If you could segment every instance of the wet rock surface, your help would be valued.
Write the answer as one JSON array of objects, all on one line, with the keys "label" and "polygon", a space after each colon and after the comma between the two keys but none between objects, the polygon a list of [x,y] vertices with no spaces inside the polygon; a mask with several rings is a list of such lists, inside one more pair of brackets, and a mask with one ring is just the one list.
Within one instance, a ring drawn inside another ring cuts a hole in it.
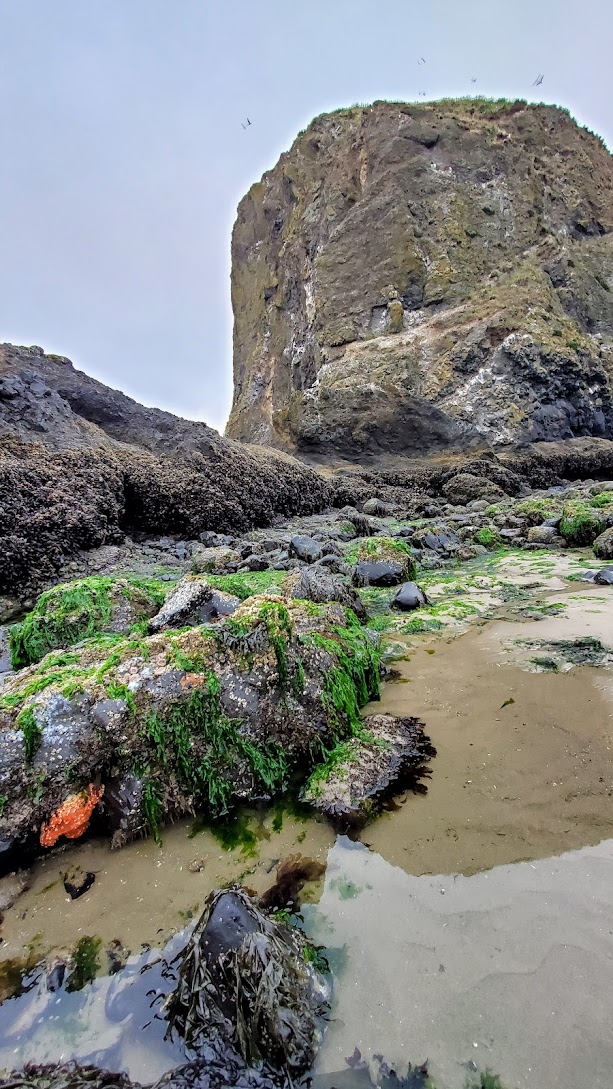
[{"label": "wet rock surface", "polygon": [[408,582],[403,584],[395,595],[391,603],[391,607],[403,611],[411,611],[418,608],[428,603],[425,595],[418,585],[412,582]]},{"label": "wet rock surface", "polygon": [[249,1066],[259,1062],[293,1076],[302,1074],[311,1066],[322,1036],[322,1016],[326,1010],[329,993],[326,983],[306,957],[306,939],[297,931],[264,915],[242,889],[233,889],[213,894],[183,954],[177,987],[167,1003],[166,1013],[171,1031],[177,1031],[196,1052],[203,1046],[220,1041],[234,1048]]},{"label": "wet rock surface", "polygon": [[337,604],[299,603],[287,597],[250,597],[232,616],[172,634],[172,628],[152,636],[95,636],[67,656],[58,650],[5,681],[0,693],[0,788],[3,798],[0,833],[13,848],[37,835],[42,846],[52,846],[62,835],[73,839],[84,833],[95,810],[108,813],[108,828],[118,846],[144,827],[157,836],[164,821],[202,806],[215,816],[240,800],[271,797],[285,789],[291,775],[307,775],[315,759],[358,728],[358,707],[379,693],[379,657],[376,634],[362,630],[354,613]]},{"label": "wet rock surface", "polygon": [[347,744],[337,760],[322,773],[316,771],[305,788],[304,797],[318,811],[333,821],[341,830],[362,825],[378,811],[388,794],[409,788],[418,791],[426,789],[422,781],[430,773],[427,763],[437,753],[425,732],[423,723],[414,718],[383,714],[364,717],[364,735]]}]

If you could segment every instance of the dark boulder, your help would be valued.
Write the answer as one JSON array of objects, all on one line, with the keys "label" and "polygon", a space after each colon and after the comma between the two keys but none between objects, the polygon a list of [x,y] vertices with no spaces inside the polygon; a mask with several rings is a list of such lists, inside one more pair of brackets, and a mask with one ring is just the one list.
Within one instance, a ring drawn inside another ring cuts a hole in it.
[{"label": "dark boulder", "polygon": [[332,602],[337,602],[353,610],[361,621],[366,621],[367,615],[364,605],[359,595],[353,587],[347,584],[340,575],[332,573],[318,564],[314,566],[300,569],[290,573],[285,579],[284,591],[293,598],[301,600],[308,600],[321,604]]},{"label": "dark boulder", "polygon": [[598,558],[608,560],[613,559],[613,528],[607,528],[593,541],[593,549],[594,553]]},{"label": "dark boulder", "polygon": [[354,585],[359,586],[371,585],[381,587],[397,586],[405,576],[406,568],[404,562],[387,560],[373,561],[361,560],[356,565],[353,576]]},{"label": "dark boulder", "polygon": [[380,714],[367,717],[363,720],[368,739],[357,738],[350,742],[344,758],[336,763],[323,775],[315,771],[304,791],[305,800],[334,823],[339,830],[362,825],[379,810],[385,798],[402,789],[412,789],[418,792],[425,792],[424,778],[430,774],[427,763],[436,753],[425,731],[423,723],[415,718]]},{"label": "dark boulder", "polygon": [[603,585],[613,585],[613,566],[609,567],[604,567],[595,574],[594,578],[594,582]]},{"label": "dark boulder", "polygon": [[301,933],[263,914],[244,890],[235,887],[212,893],[183,954],[177,986],[167,1003],[168,1030],[180,1033],[187,1045],[198,1052],[202,1046],[220,1041],[236,1050],[247,1064],[263,1063],[294,1076],[304,1073],[312,1064],[322,1036],[322,1019],[329,995],[328,986],[305,954],[308,943]]},{"label": "dark boulder", "polygon": [[391,607],[397,609],[404,611],[410,611],[427,604],[427,599],[425,594],[418,585],[413,582],[406,582],[400,587],[391,603]]},{"label": "dark boulder", "polygon": [[466,472],[452,477],[442,488],[443,494],[453,503],[459,505],[465,505],[475,499],[489,498],[493,502],[498,501],[504,497],[504,493],[501,487],[495,483],[482,477]]},{"label": "dark boulder", "polygon": [[290,554],[307,563],[314,563],[320,559],[324,553],[324,547],[322,543],[311,538],[302,536],[295,536],[291,538],[290,547]]}]

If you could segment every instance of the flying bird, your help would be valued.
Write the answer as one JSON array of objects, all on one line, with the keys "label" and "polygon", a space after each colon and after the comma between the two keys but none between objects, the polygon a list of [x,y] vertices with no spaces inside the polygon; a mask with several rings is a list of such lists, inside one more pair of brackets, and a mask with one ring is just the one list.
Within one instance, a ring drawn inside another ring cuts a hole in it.
[{"label": "flying bird", "polygon": [[532,86],[539,86],[543,83],[544,76],[543,74],[539,74],[537,78],[533,83]]},{"label": "flying bird", "polygon": [[422,57],[421,56],[418,60],[418,65],[421,65],[426,63],[424,58]]},{"label": "flying bird", "polygon": [[474,84],[475,83],[477,82],[477,78],[475,77],[473,78],[471,78],[470,82]]},{"label": "flying bird", "polygon": [[426,96],[426,92],[425,91],[421,91],[420,93],[419,91],[419,96],[425,97]]},{"label": "flying bird", "polygon": [[246,120],[246,124],[242,122],[241,123],[243,129],[246,130],[252,124],[251,120],[247,117]]}]

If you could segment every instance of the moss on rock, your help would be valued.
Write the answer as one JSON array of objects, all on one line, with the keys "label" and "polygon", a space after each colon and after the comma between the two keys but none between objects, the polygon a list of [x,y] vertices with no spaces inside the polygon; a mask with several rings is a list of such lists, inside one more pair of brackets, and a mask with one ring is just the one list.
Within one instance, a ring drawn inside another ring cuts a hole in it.
[{"label": "moss on rock", "polygon": [[[213,817],[226,813],[235,802],[277,795],[307,776],[315,762],[360,729],[360,707],[378,695],[380,654],[377,637],[361,628],[352,611],[339,605],[317,605],[276,596],[260,596],[247,599],[232,616],[216,623],[149,636],[97,634],[69,652],[55,651],[5,682],[0,703],[0,789],[7,798],[0,829],[10,840],[42,826],[67,796],[95,782],[103,785],[133,776],[140,781],[142,820],[156,838],[168,817],[202,808]],[[15,764],[11,736],[21,728],[27,744],[22,763]],[[65,724],[58,735],[56,723]]]},{"label": "moss on rock", "polygon": [[577,500],[569,500],[564,503],[559,530],[561,535],[570,546],[583,547],[591,545],[602,532],[605,525],[603,516],[598,509]]},{"label": "moss on rock", "polygon": [[16,669],[38,662],[53,649],[69,646],[103,631],[125,631],[142,619],[153,615],[163,603],[168,586],[156,580],[127,576],[123,578],[92,576],[57,586],[43,593],[23,621],[11,627],[9,636],[12,666]]}]

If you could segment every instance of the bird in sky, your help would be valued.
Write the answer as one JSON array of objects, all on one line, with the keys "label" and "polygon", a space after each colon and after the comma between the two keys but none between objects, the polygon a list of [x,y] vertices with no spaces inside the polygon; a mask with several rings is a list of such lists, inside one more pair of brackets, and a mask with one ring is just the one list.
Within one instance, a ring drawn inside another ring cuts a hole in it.
[{"label": "bird in sky", "polygon": [[243,129],[246,130],[252,124],[251,120],[247,117],[246,120],[246,124],[242,122],[241,123]]},{"label": "bird in sky", "polygon": [[418,65],[421,65],[426,63],[424,58],[422,57],[421,56],[418,60]]},{"label": "bird in sky", "polygon": [[532,86],[539,86],[543,83],[544,76],[543,74],[539,74],[537,78],[533,83]]},{"label": "bird in sky", "polygon": [[421,91],[420,93],[419,91],[419,96],[425,97],[426,96],[426,92],[425,91]]},{"label": "bird in sky", "polygon": [[477,78],[472,76],[470,82],[474,84],[475,83],[477,82]]}]

